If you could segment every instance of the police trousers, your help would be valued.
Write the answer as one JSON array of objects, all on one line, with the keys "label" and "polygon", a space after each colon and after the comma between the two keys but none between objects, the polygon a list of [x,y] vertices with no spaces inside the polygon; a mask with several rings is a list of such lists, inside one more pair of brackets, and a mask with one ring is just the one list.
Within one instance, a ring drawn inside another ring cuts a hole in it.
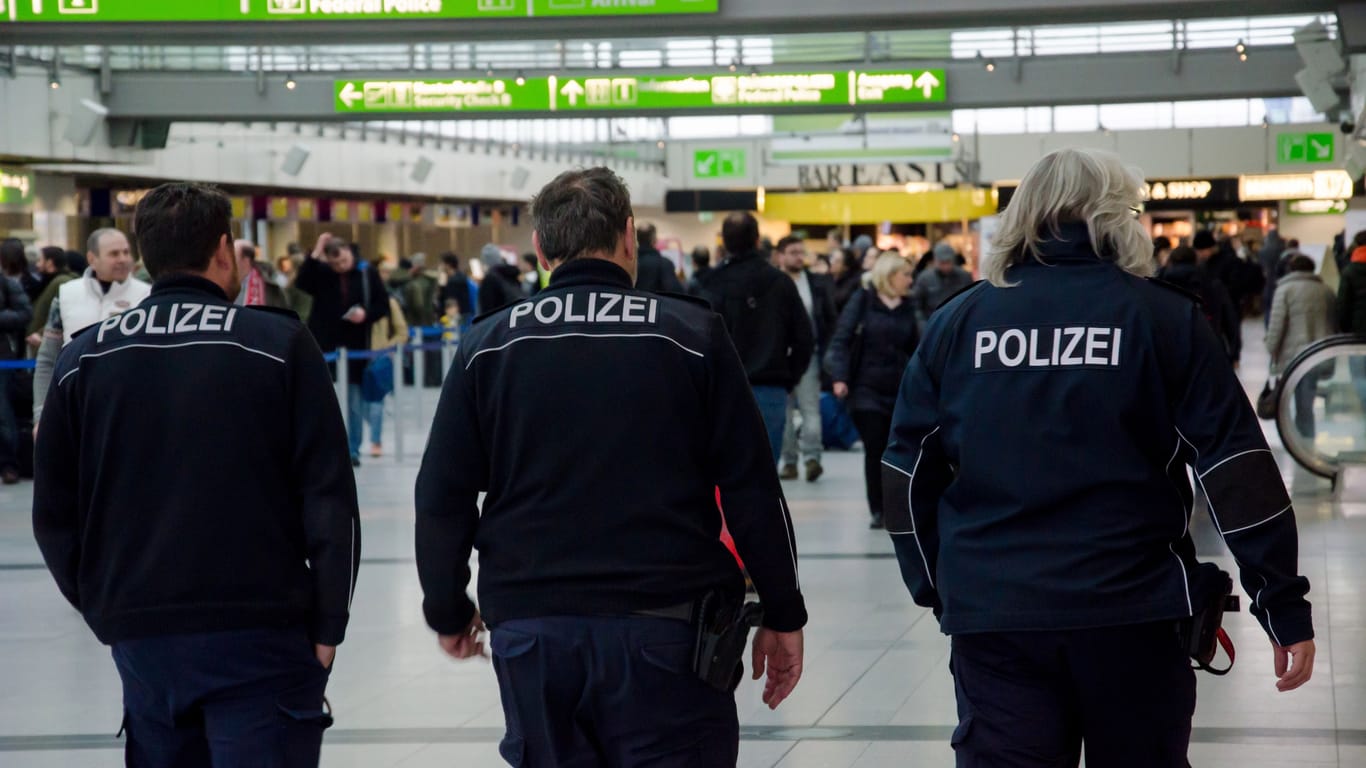
[{"label": "police trousers", "polygon": [[506,735],[500,745],[500,754],[511,766],[537,768],[718,768],[737,765],[739,730],[734,697],[705,685],[692,671],[694,628],[682,621],[651,618],[556,617],[502,622],[492,629],[491,650],[506,720]]},{"label": "police trousers", "polygon": [[1084,748],[1087,765],[1096,768],[1185,768],[1197,691],[1193,669],[1175,634],[1175,621],[1097,629],[954,635],[950,667],[954,678],[959,724],[952,737],[958,768],[1076,768]]},{"label": "police trousers", "polygon": [[333,722],[322,701],[329,673],[316,659],[313,644],[303,630],[251,630],[153,637],[117,642],[112,653],[123,682],[125,758],[129,768],[304,768],[318,766],[323,732]]}]

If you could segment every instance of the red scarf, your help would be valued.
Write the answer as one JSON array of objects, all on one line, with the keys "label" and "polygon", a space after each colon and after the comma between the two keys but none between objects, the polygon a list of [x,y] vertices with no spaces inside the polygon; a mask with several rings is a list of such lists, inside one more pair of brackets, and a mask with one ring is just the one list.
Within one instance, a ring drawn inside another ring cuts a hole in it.
[{"label": "red scarf", "polygon": [[263,306],[266,304],[265,287],[265,281],[259,270],[251,269],[246,279],[245,293],[246,293],[244,304],[247,306]]}]

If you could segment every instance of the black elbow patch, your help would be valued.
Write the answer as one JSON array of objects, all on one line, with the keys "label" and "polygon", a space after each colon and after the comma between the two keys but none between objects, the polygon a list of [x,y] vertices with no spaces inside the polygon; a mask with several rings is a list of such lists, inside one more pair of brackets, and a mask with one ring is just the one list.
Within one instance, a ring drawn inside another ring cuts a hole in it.
[{"label": "black elbow patch", "polygon": [[911,478],[900,470],[884,465],[882,478],[883,494],[883,513],[885,529],[892,534],[914,533],[915,527],[911,514],[909,493]]},{"label": "black elbow patch", "polygon": [[1226,535],[1257,526],[1289,510],[1291,503],[1273,455],[1264,449],[1236,455],[1215,465],[1200,476],[1200,483],[1209,499],[1210,511],[1221,533]]}]

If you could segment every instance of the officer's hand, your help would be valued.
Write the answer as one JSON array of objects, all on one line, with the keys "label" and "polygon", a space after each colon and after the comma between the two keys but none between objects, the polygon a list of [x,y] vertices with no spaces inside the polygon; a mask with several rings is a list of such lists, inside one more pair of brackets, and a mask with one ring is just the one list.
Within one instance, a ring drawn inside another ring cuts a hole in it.
[{"label": "officer's hand", "polygon": [[847,398],[849,394],[848,384],[845,382],[834,382],[832,388],[833,393],[836,398],[842,400]]},{"label": "officer's hand", "polygon": [[42,333],[35,333],[26,337],[26,341],[32,348],[36,349],[41,346],[42,338]]},{"label": "officer's hand", "polygon": [[1275,673],[1278,679],[1277,688],[1280,692],[1287,692],[1295,689],[1308,682],[1312,675],[1315,652],[1314,640],[1307,640],[1288,647],[1276,646],[1273,642]]},{"label": "officer's hand", "polygon": [[345,319],[350,322],[356,324],[363,324],[366,319],[366,313],[364,309],[360,307],[357,307],[348,312]]},{"label": "officer's hand", "polygon": [[453,658],[460,660],[464,660],[478,656],[487,658],[484,644],[479,637],[486,629],[477,611],[470,624],[461,635],[439,635],[439,643],[443,651]]},{"label": "officer's hand", "polygon": [[315,653],[318,661],[324,669],[331,669],[336,655],[336,647],[322,644],[315,644]]},{"label": "officer's hand", "polygon": [[753,679],[758,680],[768,670],[763,700],[773,711],[793,692],[801,677],[803,664],[803,631],[784,633],[761,628],[756,634],[753,643],[752,657]]}]

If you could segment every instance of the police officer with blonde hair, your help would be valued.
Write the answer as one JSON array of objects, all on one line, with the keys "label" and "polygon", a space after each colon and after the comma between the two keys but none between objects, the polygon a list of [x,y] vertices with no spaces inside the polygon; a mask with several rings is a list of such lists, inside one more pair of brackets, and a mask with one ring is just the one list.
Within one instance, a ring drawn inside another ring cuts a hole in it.
[{"label": "police officer with blonde hair", "polygon": [[979,284],[938,309],[902,380],[885,458],[886,518],[904,579],[918,604],[932,608],[953,645],[952,662],[960,721],[952,741],[961,768],[1076,766],[1084,749],[1087,764],[1108,768],[1185,766],[1196,696],[1192,657],[1208,649],[1198,625],[1211,626],[1223,612],[1232,583],[1217,567],[1199,562],[1189,530],[1194,500],[1188,466],[1206,496],[1211,519],[1237,562],[1252,612],[1272,641],[1277,689],[1290,692],[1310,679],[1315,653],[1307,580],[1298,574],[1295,516],[1274,456],[1218,339],[1190,297],[1144,278],[1154,270],[1151,244],[1139,221],[1143,177],[1109,153],[1064,149],[1045,156],[1029,171],[1006,212]]}]

